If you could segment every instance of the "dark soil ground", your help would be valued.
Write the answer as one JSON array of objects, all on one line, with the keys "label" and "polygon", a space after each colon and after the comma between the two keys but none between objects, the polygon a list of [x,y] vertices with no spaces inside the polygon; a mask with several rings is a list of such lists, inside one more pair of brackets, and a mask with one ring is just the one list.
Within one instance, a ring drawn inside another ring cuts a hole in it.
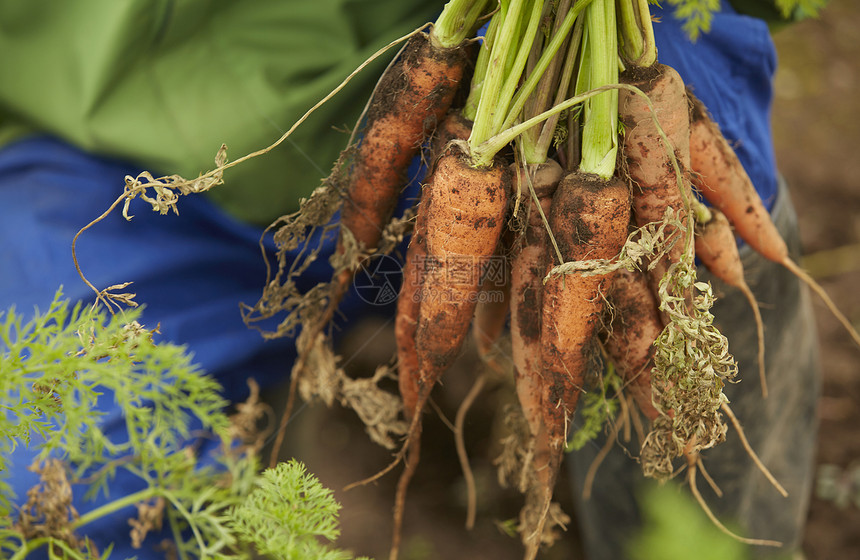
[{"label": "dark soil ground", "polygon": [[[860,322],[860,159],[852,153],[860,144],[860,62],[860,4],[852,0],[834,0],[819,20],[803,22],[774,34],[780,57],[773,122],[777,159],[798,211],[807,265],[851,321]],[[421,465],[410,489],[403,555],[404,560],[463,558],[518,559],[523,553],[517,539],[504,535],[498,522],[516,517],[521,501],[519,494],[499,489],[490,457],[494,457],[496,415],[508,393],[499,385],[490,388],[469,417],[467,436],[480,497],[477,526],[465,532],[464,485],[450,430],[436,413],[427,415]],[[319,407],[304,407],[290,427],[291,450],[334,491],[343,505],[341,546],[380,559],[388,556],[394,488],[399,470],[370,486],[342,493],[343,485],[373,473],[390,461],[390,453],[370,442],[353,413]],[[817,465],[835,465],[847,473],[860,470],[860,351],[818,300],[815,304],[820,337],[823,378]],[[808,560],[860,559],[860,509],[857,505],[837,506],[833,501],[814,496],[802,548]],[[372,319],[345,341],[342,351],[351,374],[364,373],[389,360],[394,351],[391,323]],[[439,393],[438,410],[451,420],[477,369],[475,356],[470,351],[446,379],[445,391]],[[544,558],[580,559],[573,528]],[[572,491],[564,479],[555,495],[570,496]],[[562,500],[564,511],[572,511],[571,504]]]},{"label": "dark soil ground", "polygon": [[[805,263],[849,319],[856,325],[860,322],[860,174],[860,159],[850,154],[860,145],[859,95],[860,74],[860,4],[851,0],[833,0],[820,20],[804,22],[776,33],[775,39],[780,57],[780,68],[776,77],[773,128],[778,163],[788,182],[798,213],[806,258]],[[847,472],[860,470],[860,354],[846,333],[823,306],[816,303],[824,387],[820,405],[820,431],[817,465],[835,465]],[[813,497],[804,543],[804,550],[809,560],[828,560],[860,558],[860,510],[857,505],[840,508],[831,501]]]}]

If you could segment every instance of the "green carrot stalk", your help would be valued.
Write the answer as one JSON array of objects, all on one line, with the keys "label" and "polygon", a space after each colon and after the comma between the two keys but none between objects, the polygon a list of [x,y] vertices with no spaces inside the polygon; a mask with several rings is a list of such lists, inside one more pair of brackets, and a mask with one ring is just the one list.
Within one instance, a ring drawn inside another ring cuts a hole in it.
[{"label": "green carrot stalk", "polygon": [[[566,44],[574,16],[570,15],[570,0],[562,0],[557,7],[552,29],[545,44],[543,41],[534,43],[528,71],[529,79],[522,89],[517,92],[506,125],[515,114],[521,101],[528,95],[523,108],[523,117],[528,118],[547,109],[552,100],[555,100],[559,88],[567,89],[567,85],[560,73],[565,59],[558,53],[567,51]],[[519,138],[525,164],[539,164],[545,162],[549,147],[549,141],[542,141],[548,128],[551,132],[557,124],[558,116],[554,114],[542,126],[529,129]],[[540,76],[534,91],[530,95],[532,76]]]},{"label": "green carrot stalk", "polygon": [[506,120],[511,102],[520,84],[520,80],[540,26],[544,0],[537,0],[533,2],[526,26],[522,32],[519,41],[519,47],[516,51],[516,56],[507,58],[511,63],[505,74],[504,84],[499,94],[499,108],[494,114],[492,124],[493,130],[501,130]]},{"label": "green carrot stalk", "polygon": [[622,41],[621,50],[625,58],[638,67],[647,67],[657,62],[657,54],[648,0],[620,0],[619,5],[619,31]]},{"label": "green carrot stalk", "polygon": [[460,46],[467,38],[473,35],[479,18],[484,14],[487,0],[451,0],[444,7],[440,15],[437,19],[430,34],[431,43],[435,46],[441,48],[452,48]]},{"label": "green carrot stalk", "polygon": [[[511,59],[515,59],[521,45],[519,38],[523,13],[528,6],[528,0],[510,0],[510,2],[501,4],[500,26],[492,46],[491,55],[486,78],[483,85],[469,142],[471,147],[478,145],[499,131],[499,125],[504,117],[500,121],[497,115],[502,112],[505,116],[511,98],[505,99],[501,96],[504,87],[507,95],[513,95],[505,86],[506,82],[516,82],[519,78],[507,74],[506,70],[512,67]],[[493,154],[488,161],[475,162],[479,165],[485,165],[492,160]]]},{"label": "green carrot stalk", "polygon": [[501,11],[497,11],[492,17],[489,23],[478,54],[476,62],[469,94],[463,110],[463,116],[469,120],[474,121],[476,117],[479,102],[490,63],[492,47],[499,28],[499,23],[502,13]]},{"label": "green carrot stalk", "polygon": [[501,129],[509,128],[517,118],[527,98],[535,89],[542,76],[566,38],[577,17],[593,0],[579,0],[567,13],[555,32],[551,41],[544,50],[538,62],[516,94],[507,118]]},{"label": "green carrot stalk", "polygon": [[[618,83],[617,38],[614,0],[596,0],[585,10],[585,28],[583,38],[583,53],[577,89],[583,91]],[[618,90],[611,90],[589,99],[584,103],[583,112],[582,153],[580,164],[580,171],[596,174],[605,179],[609,178],[614,174],[618,144]]]}]

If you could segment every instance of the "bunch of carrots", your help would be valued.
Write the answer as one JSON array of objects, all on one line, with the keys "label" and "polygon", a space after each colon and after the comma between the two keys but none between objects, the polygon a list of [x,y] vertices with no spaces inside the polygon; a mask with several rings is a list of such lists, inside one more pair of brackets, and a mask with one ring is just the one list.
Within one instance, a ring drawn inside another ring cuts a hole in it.
[{"label": "bunch of carrots", "polygon": [[[419,461],[422,414],[434,388],[459,354],[471,329],[483,355],[509,330],[516,391],[528,429],[526,504],[519,527],[528,558],[535,558],[548,531],[552,494],[571,432],[571,420],[590,375],[604,363],[612,363],[624,390],[652,425],[639,456],[645,473],[660,478],[672,476],[674,459],[685,460],[693,477],[701,450],[717,444],[726,436],[721,414],[730,414],[721,389],[737,372],[725,339],[712,324],[710,286],[697,280],[694,258],[748,298],[753,316],[760,325],[757,305],[745,281],[734,235],[771,260],[784,265],[802,276],[740,163],[705,108],[685,86],[677,71],[658,63],[648,0],[509,0],[498,4],[484,0],[451,0],[430,30],[413,34],[377,86],[361,124],[359,140],[344,157],[335,182],[343,194],[336,271],[318,313],[306,325],[294,378],[310,374],[300,353],[310,353],[348,288],[360,257],[378,254],[413,158],[424,152],[428,170],[415,211],[396,314],[397,378],[407,429],[394,461],[373,479],[404,463],[396,497],[392,559],[398,554],[406,490]],[[495,258],[507,262],[509,282],[492,304],[480,298],[482,273]],[[760,383],[766,395],[763,340],[759,331]],[[479,46],[471,38],[482,25],[485,29]]]}]

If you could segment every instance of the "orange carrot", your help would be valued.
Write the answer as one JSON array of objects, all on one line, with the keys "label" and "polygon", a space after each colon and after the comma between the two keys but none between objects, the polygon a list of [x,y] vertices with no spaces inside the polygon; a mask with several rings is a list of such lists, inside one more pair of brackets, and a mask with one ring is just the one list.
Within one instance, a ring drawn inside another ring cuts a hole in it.
[{"label": "orange carrot", "polygon": [[[636,224],[641,227],[649,223],[662,221],[667,208],[672,207],[683,224],[687,215],[683,197],[690,194],[689,182],[683,181],[687,193],[682,194],[668,153],[653,121],[653,114],[641,97],[627,90],[620,90],[619,95],[619,110],[621,120],[625,127],[624,140],[624,152],[630,177],[633,183],[633,207]],[[684,84],[677,72],[669,66],[656,64],[648,68],[635,68],[622,75],[623,81],[637,87],[648,95],[660,124],[674,150],[674,154],[682,171],[690,166],[690,120]],[[684,254],[684,243],[680,238],[668,254],[654,269],[654,283],[658,282],[670,264],[681,260]],[[670,232],[678,231],[675,227],[666,229]]]},{"label": "orange carrot", "polygon": [[692,113],[690,137],[691,151],[691,164],[694,185],[701,191],[702,196],[722,212],[734,228],[737,235],[763,256],[775,262],[782,263],[788,256],[787,246],[773,223],[767,210],[737,156],[720,131],[718,126],[710,117],[704,105],[692,93],[688,92]]},{"label": "orange carrot", "polygon": [[[543,281],[548,260],[547,251],[549,244],[546,228],[536,205],[524,186],[523,192],[530,204],[522,206],[528,209],[528,219],[525,229],[513,249],[511,268],[511,298],[510,302],[512,357],[515,368],[515,385],[519,400],[533,437],[537,436],[542,421],[540,340]],[[552,198],[563,172],[560,166],[552,160],[547,160],[533,175],[532,183],[545,214],[549,214]],[[525,185],[527,179],[519,168],[519,184]]]},{"label": "orange carrot", "polygon": [[[541,343],[542,371],[548,382],[544,405],[544,420],[551,434],[553,448],[563,449],[569,421],[577,402],[603,306],[606,278],[602,276],[566,275],[547,279],[543,292]],[[626,184],[617,176],[607,183],[593,176],[571,173],[563,179],[553,199],[549,220],[550,226],[563,257],[567,261],[594,259],[611,259],[617,255],[626,240],[630,214],[630,193]]]},{"label": "orange carrot", "polygon": [[450,367],[460,350],[474,311],[481,270],[493,253],[498,243],[504,222],[510,177],[506,166],[499,162],[487,169],[473,169],[457,147],[452,147],[440,158],[428,185],[427,198],[427,238],[428,266],[422,291],[422,302],[416,342],[421,366],[422,389],[427,393],[442,373]]},{"label": "orange carrot", "polygon": [[[409,40],[396,64],[382,77],[370,101],[364,132],[348,174],[348,183],[341,211],[342,232],[338,244],[338,254],[344,251],[344,230],[348,230],[364,250],[374,249],[379,242],[383,228],[390,218],[400,191],[407,182],[406,172],[412,160],[418,153],[424,139],[444,117],[450,106],[463,75],[466,62],[466,51],[461,48],[445,49],[435,46],[425,34],[419,33]],[[320,321],[325,324],[348,288],[353,271],[348,269],[341,272],[335,280],[329,309]]]},{"label": "orange carrot", "polygon": [[663,330],[663,325],[654,295],[649,286],[646,275],[642,272],[619,269],[612,277],[609,298],[613,312],[610,332],[604,342],[604,347],[641,411],[650,420],[656,419],[659,414],[652,401],[651,372],[654,366],[654,342]]},{"label": "orange carrot", "polygon": [[391,558],[396,558],[398,554],[407,486],[416,468],[420,442],[420,416],[434,386],[459,354],[475,309],[481,270],[497,247],[504,223],[510,180],[509,168],[499,159],[489,168],[473,168],[469,160],[456,145],[450,147],[437,161],[425,191],[427,265],[420,294],[419,319],[416,329],[416,346],[419,366],[418,397],[407,436],[407,465],[399,480],[395,502],[394,525]]},{"label": "orange carrot", "polygon": [[[607,279],[603,276],[575,274],[549,277],[544,285],[540,341],[543,383],[542,418],[549,449],[546,465],[535,463],[545,489],[544,512],[548,511],[553,489],[560,468],[571,419],[575,409],[594,348],[596,330],[600,322]],[[594,176],[576,172],[569,174],[561,181],[553,199],[549,219],[550,226],[565,262],[592,259],[611,259],[618,254],[626,240],[630,218],[630,189],[618,175],[606,182]],[[533,557],[538,543],[532,542],[529,557]],[[545,512],[538,526],[537,535],[541,535]]]},{"label": "orange carrot", "polygon": [[786,245],[738,158],[703,105],[692,93],[688,92],[692,107],[691,148],[691,165],[695,184],[705,198],[725,214],[738,236],[764,257],[785,267],[810,287],[820,298],[853,339],[860,346],[860,335],[851,323],[838,308],[822,287],[791,258]]},{"label": "orange carrot", "polygon": [[[395,334],[398,357],[398,377],[400,393],[404,403],[404,412],[406,420],[412,420],[418,400],[419,374],[418,359],[415,341],[425,267],[427,262],[426,233],[426,197],[422,196],[422,200],[418,206],[415,225],[408,249],[403,270],[403,281],[398,299],[395,326]],[[432,176],[435,163],[452,140],[466,140],[471,132],[471,121],[463,117],[461,110],[450,110],[435,131],[428,152],[428,177]]]},{"label": "orange carrot", "polygon": [[419,380],[418,356],[415,346],[415,335],[417,328],[421,289],[426,259],[426,212],[423,203],[419,203],[413,234],[408,247],[403,272],[402,283],[397,303],[395,322],[395,335],[398,360],[398,383],[404,407],[404,415],[407,420],[412,420],[418,400]]},{"label": "orange carrot", "polygon": [[397,65],[382,78],[369,105],[369,111],[363,137],[358,147],[354,165],[349,174],[350,182],[341,215],[342,223],[366,249],[373,249],[378,242],[383,227],[390,217],[399,192],[406,182],[405,172],[425,137],[446,114],[463,74],[465,63],[464,49],[441,49],[434,47],[425,34],[417,34],[407,44]]},{"label": "orange carrot", "polygon": [[[361,250],[368,251],[377,247],[382,232],[394,209],[400,190],[406,183],[406,171],[428,133],[432,131],[449,109],[465,69],[468,53],[465,48],[439,48],[424,33],[416,33],[407,43],[395,64],[382,76],[371,98],[362,137],[346,175],[346,192],[341,209],[341,232],[336,250],[338,255],[344,254],[346,231],[350,232]],[[332,281],[327,304],[313,324],[306,326],[308,344],[298,350],[298,358],[293,370],[294,380],[303,372],[311,345],[333,317],[340,302],[349,287],[354,271],[348,268],[339,272]],[[289,417],[295,397],[295,391],[292,387],[283,418]],[[274,449],[280,448],[282,429]],[[271,454],[271,466],[276,462],[276,452]]]},{"label": "orange carrot", "polygon": [[754,296],[744,277],[744,272],[735,237],[730,225],[724,214],[718,210],[710,209],[711,216],[709,222],[697,224],[696,231],[695,248],[697,256],[713,275],[728,285],[740,290],[749,303],[754,315],[757,328],[759,373],[762,395],[767,398],[764,337],[763,325],[759,308]]}]

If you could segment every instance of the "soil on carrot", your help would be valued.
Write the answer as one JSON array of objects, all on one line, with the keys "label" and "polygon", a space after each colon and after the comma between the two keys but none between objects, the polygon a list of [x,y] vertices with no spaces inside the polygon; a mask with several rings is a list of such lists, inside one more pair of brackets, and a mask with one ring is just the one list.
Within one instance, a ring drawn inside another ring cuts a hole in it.
[{"label": "soil on carrot", "polygon": [[[849,319],[860,324],[860,158],[848,156],[860,145],[860,95],[860,4],[852,0],[832,0],[820,20],[804,22],[774,33],[781,64],[776,78],[773,123],[777,160],[798,211],[806,259],[805,263]],[[515,489],[500,489],[491,459],[498,455],[500,432],[498,412],[513,395],[513,388],[490,385],[468,415],[465,436],[478,491],[478,521],[473,531],[466,531],[466,493],[451,431],[442,416],[452,421],[479,368],[474,349],[467,348],[462,359],[443,377],[444,390],[434,393],[435,402],[426,415],[422,438],[421,463],[408,493],[401,555],[402,559],[467,558],[520,559],[523,549],[516,535],[505,535],[505,520],[515,520],[524,501]],[[288,429],[286,454],[297,454],[343,504],[341,546],[378,558],[387,558],[391,535],[391,518],[397,473],[392,473],[373,484],[343,493],[342,486],[373,474],[391,460],[391,452],[372,443],[364,433],[361,421],[350,411],[313,406],[303,408]],[[815,301],[823,378],[817,465],[833,464],[847,471],[860,468],[860,351],[820,302]],[[832,501],[813,495],[803,543],[806,560],[831,560],[860,557],[860,508],[854,505],[839,507]],[[367,376],[394,356],[393,319],[369,318],[346,336],[340,349],[350,376]],[[573,525],[541,559],[582,559]],[[566,513],[573,513],[571,489],[564,468],[554,496]]]}]

